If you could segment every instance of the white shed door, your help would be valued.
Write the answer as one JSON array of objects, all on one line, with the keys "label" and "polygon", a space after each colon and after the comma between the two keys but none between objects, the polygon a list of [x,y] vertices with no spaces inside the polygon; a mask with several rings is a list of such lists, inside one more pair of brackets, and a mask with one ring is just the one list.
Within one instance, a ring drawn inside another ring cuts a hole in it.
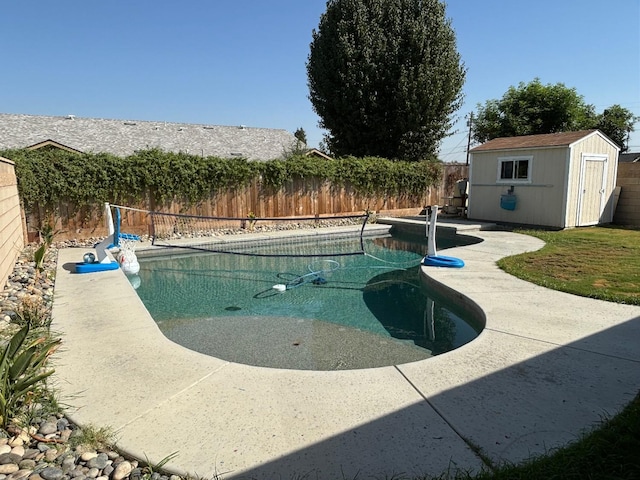
[{"label": "white shed door", "polygon": [[577,226],[585,226],[599,224],[605,204],[605,195],[607,164],[607,156],[599,155],[585,155],[582,159],[580,185],[578,200],[578,217]]}]

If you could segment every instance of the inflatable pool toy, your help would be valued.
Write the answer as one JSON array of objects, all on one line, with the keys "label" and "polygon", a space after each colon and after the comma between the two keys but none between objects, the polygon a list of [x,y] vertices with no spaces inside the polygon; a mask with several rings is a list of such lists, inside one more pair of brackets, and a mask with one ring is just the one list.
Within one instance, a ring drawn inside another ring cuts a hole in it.
[{"label": "inflatable pool toy", "polygon": [[89,263],[85,262],[80,262],[75,264],[75,273],[87,273],[114,270],[118,269],[119,265],[117,261],[102,262],[98,262],[94,261]]},{"label": "inflatable pool toy", "polygon": [[140,270],[140,266],[137,257],[133,251],[128,249],[120,252],[117,257],[119,263],[123,271],[127,275],[136,275]]},{"label": "inflatable pool toy", "polygon": [[[120,216],[118,208],[116,211],[118,219],[117,226],[114,226],[113,220],[109,203],[105,203],[105,218],[109,235],[103,240],[94,246],[95,252],[88,252],[83,255],[83,262],[75,263],[75,273],[87,273],[114,270],[120,267],[128,275],[136,275],[141,269],[134,251],[134,242],[139,241],[139,237],[135,235],[123,233],[119,231]],[[120,252],[116,261],[112,255],[108,250],[116,247],[120,247]]]}]

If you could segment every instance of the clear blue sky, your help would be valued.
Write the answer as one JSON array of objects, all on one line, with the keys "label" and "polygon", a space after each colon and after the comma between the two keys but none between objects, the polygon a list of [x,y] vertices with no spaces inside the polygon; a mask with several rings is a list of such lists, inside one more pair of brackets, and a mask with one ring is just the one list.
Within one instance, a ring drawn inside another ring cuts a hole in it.
[{"label": "clear blue sky", "polygon": [[[0,30],[3,34],[0,82],[0,112],[144,120],[281,128],[294,132],[300,126],[306,131],[310,146],[317,146],[323,135],[309,101],[305,67],[311,35],[325,9],[326,0],[255,0],[233,1],[190,0],[113,0],[106,2],[71,0],[5,2],[0,10]],[[467,141],[466,115],[487,100],[501,98],[508,88],[539,77],[543,83],[562,83],[577,90],[599,112],[616,103],[640,115],[640,4],[639,0],[540,0],[533,2],[506,0],[449,0],[447,12],[458,37],[458,47],[468,71],[464,90],[466,98],[453,134],[441,145],[441,158],[446,161],[464,161]],[[631,150],[640,152],[640,124],[636,124],[636,131],[631,138]]]}]

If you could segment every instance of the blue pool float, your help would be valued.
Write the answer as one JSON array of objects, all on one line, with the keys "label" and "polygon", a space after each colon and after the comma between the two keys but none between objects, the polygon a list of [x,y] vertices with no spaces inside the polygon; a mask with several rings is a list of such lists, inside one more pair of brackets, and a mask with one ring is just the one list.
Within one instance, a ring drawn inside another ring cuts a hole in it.
[{"label": "blue pool float", "polygon": [[426,266],[433,266],[455,268],[461,268],[465,266],[464,261],[458,258],[454,257],[436,255],[434,256],[428,255],[423,258],[422,264]]},{"label": "blue pool float", "polygon": [[118,269],[119,265],[117,261],[112,261],[107,263],[93,262],[94,263],[79,262],[75,264],[75,273],[87,273],[114,270]]}]

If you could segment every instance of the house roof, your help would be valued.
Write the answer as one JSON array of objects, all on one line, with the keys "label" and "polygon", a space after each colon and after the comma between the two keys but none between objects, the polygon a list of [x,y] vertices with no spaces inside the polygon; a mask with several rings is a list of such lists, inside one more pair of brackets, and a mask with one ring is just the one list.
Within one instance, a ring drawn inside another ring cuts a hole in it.
[{"label": "house roof", "polygon": [[0,149],[25,148],[35,148],[50,145],[82,152],[109,153],[120,156],[132,155],[135,151],[153,148],[176,152],[180,151],[203,156],[216,156],[224,158],[242,157],[254,160],[269,160],[282,157],[295,141],[294,135],[286,130],[237,126],[225,126],[163,122],[120,120],[76,117],[72,115],[64,116],[46,116],[15,114],[0,114]]},{"label": "house roof", "polygon": [[332,158],[323,152],[315,148],[312,148],[307,150],[303,155],[308,156],[322,158],[326,160],[332,160]]},{"label": "house roof", "polygon": [[567,132],[522,136],[497,138],[489,141],[470,150],[471,153],[476,152],[500,150],[507,150],[531,148],[543,148],[568,146],[591,135],[599,134],[612,143],[603,133],[596,129],[571,132]]},{"label": "house roof", "polygon": [[628,153],[620,153],[619,156],[619,160],[618,158],[619,163],[640,163],[640,152],[631,153],[627,152]]}]

